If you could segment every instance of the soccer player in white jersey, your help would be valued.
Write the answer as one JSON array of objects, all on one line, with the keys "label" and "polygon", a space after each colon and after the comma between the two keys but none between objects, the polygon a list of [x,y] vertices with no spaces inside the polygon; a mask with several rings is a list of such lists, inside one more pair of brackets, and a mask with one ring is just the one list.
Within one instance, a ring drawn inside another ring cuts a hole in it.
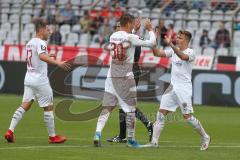
[{"label": "soccer player in white jersey", "polygon": [[165,37],[166,43],[170,46],[170,50],[165,50],[153,48],[153,52],[155,56],[162,57],[170,57],[172,65],[171,76],[171,82],[169,86],[164,93],[161,99],[160,108],[157,114],[156,120],[154,124],[152,141],[144,147],[158,147],[158,141],[160,134],[164,128],[165,122],[165,117],[169,112],[173,112],[180,106],[181,111],[185,120],[194,128],[201,137],[201,145],[200,150],[207,150],[210,142],[210,136],[206,133],[199,120],[193,115],[192,100],[192,84],[191,80],[192,68],[193,62],[195,58],[195,54],[193,50],[188,47],[190,41],[192,36],[190,32],[185,30],[180,30],[177,35],[176,46],[171,42],[171,37]]},{"label": "soccer player in white jersey", "polygon": [[[94,138],[94,145],[97,147],[101,146],[100,140],[101,136],[102,129],[103,129],[112,109],[119,103],[120,106],[126,114],[126,126],[128,131],[127,134],[127,145],[131,147],[136,147],[136,148],[140,146],[135,139],[135,120],[136,98],[136,85],[134,80],[134,76],[132,70],[134,60],[134,56],[135,46],[140,46],[153,47],[156,43],[156,38],[150,20],[145,20],[145,28],[149,31],[150,39],[148,40],[143,40],[138,36],[132,33],[134,26],[134,17],[129,14],[124,14],[120,19],[120,31],[114,32],[110,37],[110,44],[112,48],[110,52],[111,54],[111,59],[110,66],[105,84],[105,90],[102,107],[103,107],[102,111],[98,119],[96,130]],[[128,45],[125,45],[125,42],[128,42]]]},{"label": "soccer player in white jersey", "polygon": [[63,143],[66,139],[65,137],[56,135],[55,132],[54,118],[53,109],[53,94],[52,89],[49,83],[49,80],[47,74],[47,64],[52,64],[56,65],[65,70],[70,70],[70,64],[63,62],[57,61],[52,59],[48,56],[47,47],[47,40],[50,34],[49,30],[48,25],[41,20],[37,20],[35,24],[36,33],[36,37],[31,39],[26,45],[27,59],[27,71],[25,76],[24,85],[24,93],[22,102],[21,106],[17,109],[13,115],[10,126],[8,130],[5,134],[5,139],[9,142],[14,142],[14,130],[17,125],[22,118],[25,112],[30,109],[34,100],[37,100],[40,107],[42,107],[44,111],[44,121],[46,125],[48,131],[49,139],[49,143]]}]

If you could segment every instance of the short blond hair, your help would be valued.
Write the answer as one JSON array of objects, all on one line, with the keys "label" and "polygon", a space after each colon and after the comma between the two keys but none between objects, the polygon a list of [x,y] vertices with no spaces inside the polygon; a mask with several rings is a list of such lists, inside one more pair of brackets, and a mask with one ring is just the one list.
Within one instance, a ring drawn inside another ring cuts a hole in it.
[{"label": "short blond hair", "polygon": [[179,30],[178,34],[182,34],[186,36],[189,42],[191,40],[192,36],[192,35],[189,31],[185,30]]}]

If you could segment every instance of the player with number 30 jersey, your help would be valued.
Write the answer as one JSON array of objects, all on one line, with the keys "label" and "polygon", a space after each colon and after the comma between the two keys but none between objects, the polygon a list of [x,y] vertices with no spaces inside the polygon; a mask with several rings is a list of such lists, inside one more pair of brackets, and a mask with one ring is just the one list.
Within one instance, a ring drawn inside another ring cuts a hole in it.
[{"label": "player with number 30 jersey", "polygon": [[156,38],[150,20],[145,20],[145,27],[149,32],[150,38],[149,40],[145,40],[136,35],[131,33],[134,27],[134,17],[129,14],[124,14],[120,19],[120,31],[113,33],[110,37],[111,59],[110,66],[105,84],[105,91],[102,106],[103,106],[102,111],[98,119],[95,136],[94,137],[94,145],[99,148],[100,144],[100,139],[102,130],[113,108],[119,103],[120,106],[126,114],[126,127],[128,131],[127,134],[127,145],[136,148],[140,146],[135,139],[135,121],[136,99],[136,86],[132,70],[134,61],[134,56],[135,46],[140,46],[151,47],[156,44]]}]

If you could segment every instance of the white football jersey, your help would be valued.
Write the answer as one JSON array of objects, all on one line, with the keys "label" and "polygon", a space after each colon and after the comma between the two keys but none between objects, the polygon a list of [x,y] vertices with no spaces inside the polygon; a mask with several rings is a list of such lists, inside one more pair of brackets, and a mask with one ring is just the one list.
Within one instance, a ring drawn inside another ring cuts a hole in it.
[{"label": "white football jersey", "polygon": [[[137,35],[128,33],[124,31],[117,31],[110,36],[110,44],[111,48],[110,52],[111,56],[110,63],[110,67],[108,73],[108,77],[124,77],[129,75],[133,75],[132,72],[132,68],[134,60],[135,46],[138,46],[151,47],[156,44],[156,38],[154,32],[152,31],[149,32],[150,38],[149,40],[145,40],[143,39]],[[128,46],[127,48],[125,47]]]},{"label": "white football jersey", "polygon": [[26,44],[27,60],[27,72],[26,72],[24,84],[27,85],[31,85],[36,86],[43,85],[49,83],[49,80],[47,74],[48,74],[47,67],[47,63],[41,60],[40,61],[39,55],[42,54],[47,54],[47,42],[38,38],[33,38]]},{"label": "white football jersey", "polygon": [[191,83],[191,79],[192,69],[193,63],[195,59],[195,55],[192,49],[188,48],[187,49],[183,51],[183,53],[188,55],[189,56],[189,60],[187,61],[182,60],[174,53],[173,49],[165,50],[165,53],[167,57],[171,57],[172,68],[171,71],[171,83],[174,85],[182,84],[183,83]]}]

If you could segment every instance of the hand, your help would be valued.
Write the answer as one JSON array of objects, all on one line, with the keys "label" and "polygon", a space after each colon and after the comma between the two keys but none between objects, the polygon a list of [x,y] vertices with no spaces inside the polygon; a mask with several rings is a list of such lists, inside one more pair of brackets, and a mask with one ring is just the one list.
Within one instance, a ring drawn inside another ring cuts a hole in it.
[{"label": "hand", "polygon": [[59,62],[58,65],[59,67],[66,71],[69,71],[71,68],[71,64],[70,64],[65,61],[61,61],[63,62]]},{"label": "hand", "polygon": [[145,29],[149,31],[152,31],[153,29],[152,23],[151,23],[150,19],[146,19],[144,23]]},{"label": "hand", "polygon": [[172,34],[170,32],[168,36],[165,35],[164,39],[165,38],[164,40],[167,45],[169,45],[172,41]]},{"label": "hand", "polygon": [[141,25],[141,18],[139,17],[138,16],[135,20],[134,25],[134,29],[136,32],[140,29]]},{"label": "hand", "polygon": [[156,38],[160,37],[160,29],[157,27],[155,27],[155,32],[154,30],[155,36]]}]

